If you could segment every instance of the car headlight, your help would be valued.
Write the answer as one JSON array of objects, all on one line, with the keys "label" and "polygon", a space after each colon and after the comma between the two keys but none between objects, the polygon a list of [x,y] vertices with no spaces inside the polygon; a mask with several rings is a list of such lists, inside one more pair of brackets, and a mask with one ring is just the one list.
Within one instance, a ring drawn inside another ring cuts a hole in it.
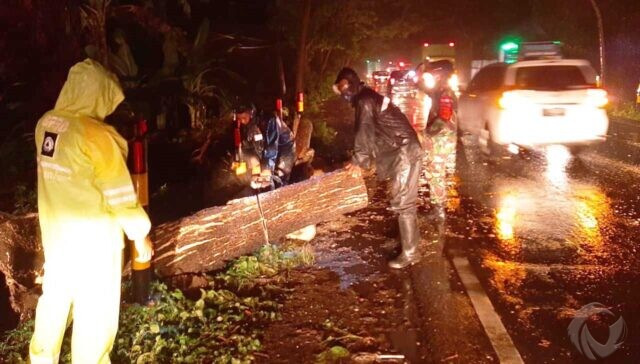
[{"label": "car headlight", "polygon": [[449,78],[448,83],[449,87],[455,92],[458,92],[459,90],[459,79],[457,74],[454,74]]},{"label": "car headlight", "polygon": [[423,79],[424,86],[428,89],[433,89],[436,85],[436,80],[433,74],[429,73],[423,73],[422,77]]}]

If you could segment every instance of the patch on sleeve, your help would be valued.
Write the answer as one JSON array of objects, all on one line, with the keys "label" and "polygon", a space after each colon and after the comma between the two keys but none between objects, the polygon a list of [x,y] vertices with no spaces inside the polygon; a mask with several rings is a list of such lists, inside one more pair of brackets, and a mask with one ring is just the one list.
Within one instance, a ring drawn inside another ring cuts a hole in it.
[{"label": "patch on sleeve", "polygon": [[50,132],[45,132],[45,133],[41,149],[41,155],[52,157],[54,156],[58,134]]}]

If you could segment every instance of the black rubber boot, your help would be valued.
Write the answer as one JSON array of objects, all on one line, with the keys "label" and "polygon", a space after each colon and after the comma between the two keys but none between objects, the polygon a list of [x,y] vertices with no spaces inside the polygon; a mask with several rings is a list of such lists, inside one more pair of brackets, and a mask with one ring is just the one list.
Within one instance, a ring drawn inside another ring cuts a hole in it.
[{"label": "black rubber boot", "polygon": [[417,248],[420,238],[417,226],[416,216],[411,214],[406,215],[400,215],[398,218],[402,251],[398,257],[388,263],[389,267],[395,269],[402,269],[418,262],[422,259],[421,258]]}]

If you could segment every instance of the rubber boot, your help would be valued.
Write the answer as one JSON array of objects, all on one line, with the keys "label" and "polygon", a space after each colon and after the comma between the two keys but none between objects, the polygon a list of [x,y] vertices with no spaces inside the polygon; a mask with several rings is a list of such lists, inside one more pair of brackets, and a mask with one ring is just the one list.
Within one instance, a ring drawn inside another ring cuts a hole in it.
[{"label": "rubber boot", "polygon": [[442,203],[432,202],[432,206],[430,211],[428,212],[427,216],[430,220],[443,221],[445,220],[446,216],[446,210]]},{"label": "rubber boot", "polygon": [[402,252],[393,260],[388,263],[389,267],[395,269],[402,269],[420,261],[420,256],[417,249],[420,238],[415,215],[399,215],[398,219]]}]

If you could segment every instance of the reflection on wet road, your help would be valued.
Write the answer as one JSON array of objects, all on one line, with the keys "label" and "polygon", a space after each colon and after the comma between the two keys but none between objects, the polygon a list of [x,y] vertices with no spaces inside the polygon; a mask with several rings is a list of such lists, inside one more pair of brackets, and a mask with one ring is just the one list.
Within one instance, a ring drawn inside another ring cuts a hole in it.
[{"label": "reflection on wet road", "polygon": [[[564,362],[589,361],[572,346],[566,328],[581,307],[592,302],[600,302],[625,319],[631,332],[619,350],[608,359],[612,361],[637,362],[640,358],[640,319],[638,315],[640,296],[636,289],[640,276],[640,254],[637,246],[640,241],[640,204],[637,191],[640,184],[640,173],[635,173],[640,159],[640,150],[631,143],[640,128],[614,122],[609,140],[577,157],[572,156],[564,146],[554,146],[501,160],[497,164],[487,163],[471,137],[465,135],[463,152],[458,154],[458,174],[461,180],[459,190],[462,206],[451,214],[448,223],[448,246],[464,249],[473,261],[526,362]],[[609,322],[593,318],[589,322],[590,332],[598,332],[600,342],[606,342]]]}]

